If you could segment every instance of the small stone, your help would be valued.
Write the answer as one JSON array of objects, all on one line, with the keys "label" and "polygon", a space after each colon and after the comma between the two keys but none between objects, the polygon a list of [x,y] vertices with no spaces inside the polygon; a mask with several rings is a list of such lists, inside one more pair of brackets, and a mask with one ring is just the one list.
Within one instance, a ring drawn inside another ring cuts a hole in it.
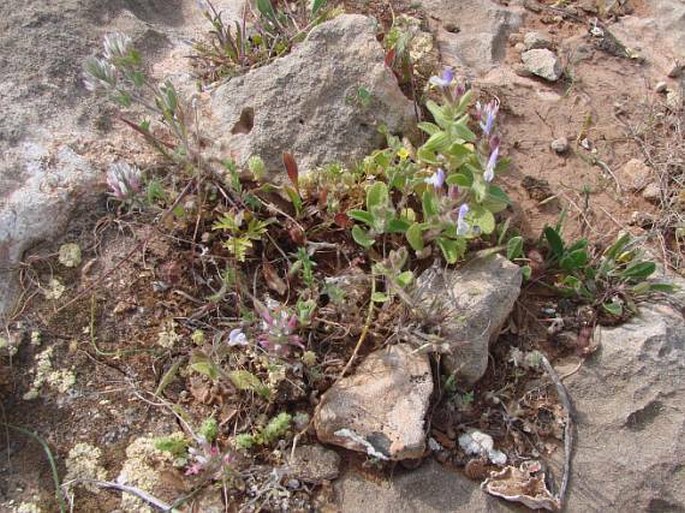
[{"label": "small stone", "polygon": [[660,202],[661,198],[661,188],[658,182],[652,182],[647,185],[644,189],[642,193],[643,198],[651,203],[656,204]]},{"label": "small stone", "polygon": [[517,43],[521,43],[523,42],[523,38],[521,34],[517,33],[510,33],[508,37],[508,41],[511,46],[513,46],[517,44]]},{"label": "small stone", "polygon": [[81,249],[79,245],[74,243],[68,243],[60,246],[59,250],[59,254],[58,261],[63,265],[67,267],[76,267],[81,264],[82,257],[81,253]]},{"label": "small stone", "polygon": [[525,51],[526,49],[524,43],[518,42],[520,43],[515,44],[514,47],[515,51],[516,51],[519,53],[521,53]]},{"label": "small stone", "polygon": [[533,75],[523,64],[517,63],[512,66],[512,67],[515,74],[519,76],[528,78],[533,76]]},{"label": "small stone", "polygon": [[621,181],[621,185],[632,191],[639,191],[649,182],[652,176],[652,171],[650,167],[645,164],[641,159],[631,159],[620,169],[619,180]]},{"label": "small stone", "polygon": [[525,66],[531,73],[544,79],[553,82],[559,79],[562,74],[562,66],[554,52],[547,49],[533,49],[525,52],[521,55],[522,61]]},{"label": "small stone", "polygon": [[541,49],[550,49],[553,47],[553,43],[541,33],[532,31],[525,34],[523,41],[526,50]]},{"label": "small stone", "polygon": [[341,458],[335,451],[323,447],[319,445],[310,445],[297,447],[289,464],[291,474],[300,480],[308,482],[318,484],[326,480],[333,480],[338,477]]},{"label": "small stone", "polygon": [[643,212],[638,211],[634,211],[631,216],[630,223],[631,225],[636,226],[640,228],[647,229],[651,228],[655,223],[655,219],[653,215]]},{"label": "small stone", "polygon": [[664,81],[659,81],[655,87],[655,92],[660,94],[662,93],[666,93],[668,88],[668,84]]},{"label": "small stone", "polygon": [[563,154],[567,152],[569,148],[569,140],[565,137],[561,137],[551,142],[550,146],[553,151],[558,154]]},{"label": "small stone", "polygon": [[414,351],[408,344],[398,344],[372,353],[360,364],[354,375],[343,378],[324,394],[314,414],[314,425],[320,442],[333,444],[364,453],[382,460],[402,460],[422,457],[426,447],[425,418],[433,385],[433,379],[427,354]]}]

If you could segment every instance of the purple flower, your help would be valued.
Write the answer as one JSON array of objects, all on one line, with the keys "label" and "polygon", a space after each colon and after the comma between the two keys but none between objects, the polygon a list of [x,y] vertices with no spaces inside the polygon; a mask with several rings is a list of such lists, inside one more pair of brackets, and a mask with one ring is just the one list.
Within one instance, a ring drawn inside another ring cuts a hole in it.
[{"label": "purple flower", "polygon": [[487,163],[486,168],[484,172],[483,177],[486,182],[491,182],[494,178],[494,171],[496,166],[499,153],[499,147],[495,147],[490,156]]},{"label": "purple flower", "polygon": [[446,88],[450,86],[452,81],[454,77],[454,73],[452,69],[448,67],[445,67],[441,75],[442,76],[433,76],[429,78],[429,83],[442,88]]},{"label": "purple flower", "polygon": [[476,106],[477,116],[480,122],[479,124],[485,135],[489,136],[492,132],[499,108],[499,101],[493,100],[482,106],[479,101]]},{"label": "purple flower", "polygon": [[110,189],[110,194],[117,199],[121,201],[132,200],[135,196],[141,192],[141,173],[139,169],[124,162],[116,162],[111,165],[107,173],[107,183]]},{"label": "purple flower", "polygon": [[240,328],[237,328],[232,330],[229,334],[229,338],[228,345],[232,347],[237,346],[244,346],[248,345],[247,338]]},{"label": "purple flower", "polygon": [[425,183],[432,185],[437,189],[440,189],[443,185],[445,181],[445,173],[442,168],[438,168],[433,175],[429,177],[424,179]]},{"label": "purple flower", "polygon": [[457,227],[457,235],[463,236],[467,234],[469,230],[469,224],[466,222],[465,217],[469,211],[469,207],[466,203],[461,205],[458,212]]}]

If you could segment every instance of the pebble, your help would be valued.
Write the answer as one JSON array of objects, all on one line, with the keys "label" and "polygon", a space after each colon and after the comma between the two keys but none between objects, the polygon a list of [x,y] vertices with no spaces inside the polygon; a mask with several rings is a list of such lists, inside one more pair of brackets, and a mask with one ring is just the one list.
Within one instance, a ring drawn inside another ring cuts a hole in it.
[{"label": "pebble", "polygon": [[656,182],[652,182],[647,185],[644,189],[642,193],[642,197],[651,203],[655,204],[660,202],[661,198],[661,190],[660,185]]},{"label": "pebble", "polygon": [[668,85],[666,81],[661,81],[656,84],[655,88],[655,92],[658,93],[665,93],[667,90]]},{"label": "pebble", "polygon": [[524,35],[523,42],[526,50],[539,49],[552,49],[553,43],[541,33],[532,31],[534,32],[528,32]]},{"label": "pebble", "polygon": [[569,140],[565,137],[561,137],[551,142],[550,146],[553,151],[558,154],[563,154],[567,152],[569,148]]},{"label": "pebble", "polygon": [[562,75],[563,70],[558,58],[553,52],[547,49],[533,49],[522,53],[521,58],[526,68],[532,73],[542,78],[552,82],[558,80]]}]

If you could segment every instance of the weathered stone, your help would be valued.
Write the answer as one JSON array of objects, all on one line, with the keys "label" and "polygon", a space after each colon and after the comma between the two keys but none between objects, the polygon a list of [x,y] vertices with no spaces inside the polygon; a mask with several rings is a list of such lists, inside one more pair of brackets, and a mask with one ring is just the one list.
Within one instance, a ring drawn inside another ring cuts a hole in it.
[{"label": "weathered stone", "polygon": [[441,316],[441,333],[445,340],[447,353],[442,360],[449,371],[455,372],[458,379],[473,384],[482,377],[487,367],[489,343],[496,338],[502,325],[509,315],[520,292],[522,277],[519,267],[500,255],[495,255],[488,257],[475,259],[460,269],[443,271],[430,268],[417,279],[417,304],[426,311]]},{"label": "weathered stone", "polygon": [[424,422],[429,399],[433,389],[433,382],[428,356],[414,351],[408,344],[398,344],[372,353],[360,364],[353,375],[342,379],[324,394],[314,414],[314,425],[320,441],[337,445],[356,451],[364,452],[381,459],[401,460],[421,457],[425,450],[425,439]]},{"label": "weathered stone", "polygon": [[535,75],[550,81],[556,81],[562,76],[562,67],[556,55],[551,51],[547,49],[534,49],[522,53],[521,58],[523,63],[529,71]]},{"label": "weathered stone", "polygon": [[661,188],[659,182],[652,182],[645,186],[642,192],[642,197],[651,203],[655,204],[661,202]]},{"label": "weathered stone", "polygon": [[565,137],[561,137],[551,142],[550,146],[553,151],[558,154],[562,154],[566,153],[569,149],[569,140]]},{"label": "weathered stone", "polygon": [[378,512],[409,513],[489,513],[521,511],[519,507],[489,496],[480,490],[478,483],[471,481],[462,474],[444,467],[431,459],[414,471],[397,471],[384,482],[370,481],[353,472],[349,472],[336,482],[335,487],[341,513]]},{"label": "weathered stone", "polygon": [[660,94],[662,93],[666,93],[668,88],[668,83],[664,81],[659,81],[656,85],[654,89],[656,93]]},{"label": "weathered stone", "polygon": [[284,177],[282,155],[286,151],[292,153],[302,172],[333,161],[352,162],[362,158],[386,140],[377,129],[384,124],[392,134],[410,130],[415,119],[412,103],[402,93],[392,72],[384,63],[384,51],[375,38],[375,27],[372,19],[361,15],[342,15],[315,28],[303,42],[288,55],[220,86],[213,94],[211,117],[208,127],[209,136],[216,141],[214,150],[224,158],[231,154],[242,164],[252,155],[259,155],[264,161],[268,172]]},{"label": "weathered stone", "polygon": [[319,445],[310,445],[297,447],[294,452],[293,456],[289,463],[290,474],[303,481],[314,483],[320,483],[325,480],[332,480],[337,478],[339,474],[340,460],[340,456],[334,451],[323,447]]},{"label": "weathered stone", "polygon": [[632,191],[640,191],[652,178],[653,173],[650,167],[640,159],[631,159],[620,169],[619,179],[621,185]]},{"label": "weathered stone", "polygon": [[553,42],[549,40],[546,36],[538,32],[532,31],[534,32],[527,32],[524,36],[523,42],[526,50],[539,49],[553,49]]},{"label": "weathered stone", "polygon": [[439,19],[441,23],[436,35],[437,42],[444,64],[460,69],[485,72],[504,59],[509,34],[516,31],[522,23],[523,10],[519,8],[501,6],[493,2],[485,2],[478,0],[461,0],[457,2],[450,0],[426,0],[421,4],[435,19]]},{"label": "weathered stone", "polygon": [[647,305],[641,309],[639,316],[622,326],[600,330],[601,349],[581,367],[579,371],[565,381],[574,404],[577,431],[573,465],[574,477],[567,503],[566,511],[685,511],[684,469],[682,464],[685,459],[685,380],[685,322],[681,313],[666,305]]}]

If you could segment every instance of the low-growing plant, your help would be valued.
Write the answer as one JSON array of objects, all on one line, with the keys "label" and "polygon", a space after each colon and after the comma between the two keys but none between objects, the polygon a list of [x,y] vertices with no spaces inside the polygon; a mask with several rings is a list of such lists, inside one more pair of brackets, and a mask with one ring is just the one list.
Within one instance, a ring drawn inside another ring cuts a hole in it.
[{"label": "low-growing plant", "polygon": [[582,238],[568,245],[563,240],[559,226],[549,227],[544,228],[543,235],[549,250],[546,257],[546,265],[553,274],[555,289],[563,295],[574,297],[597,308],[600,314],[607,315],[616,320],[628,318],[637,312],[635,302],[655,293],[670,293],[676,289],[673,285],[648,281],[656,270],[656,264],[645,257],[630,234],[620,234],[615,242],[598,255],[594,255],[589,246],[588,239]]},{"label": "low-growing plant", "polygon": [[293,416],[285,412],[281,412],[276,416],[270,419],[268,423],[263,427],[258,429],[252,434],[241,434],[236,436],[235,443],[237,448],[243,450],[249,450],[261,446],[270,446],[283,437],[291,427]]},{"label": "low-growing plant", "polygon": [[315,0],[311,2],[300,0],[284,5],[267,0],[256,0],[256,10],[248,15],[248,5],[245,6],[241,20],[228,23],[223,18],[222,12],[217,10],[210,0],[202,0],[200,4],[204,16],[212,26],[208,39],[193,41],[194,58],[200,65],[202,78],[210,82],[242,73],[251,68],[265,64],[277,57],[288,53],[296,43],[301,42],[315,26],[328,18],[333,12],[326,7],[327,0]]},{"label": "low-growing plant", "polygon": [[433,244],[439,248],[448,263],[454,263],[466,253],[468,240],[493,233],[496,225],[495,214],[505,209],[510,201],[502,189],[492,183],[497,173],[503,169],[506,162],[499,158],[499,138],[495,132],[495,123],[499,105],[496,99],[484,106],[477,102],[475,115],[480,127],[480,137],[468,127],[471,118],[468,111],[473,96],[471,92],[453,84],[453,72],[448,69],[439,77],[432,77],[431,82],[440,92],[442,100],[440,104],[431,100],[426,105],[436,122],[422,122],[417,126],[429,135],[428,140],[415,151],[396,137],[388,136],[388,148],[374,153],[364,161],[365,173],[377,179],[367,187],[365,208],[348,210],[348,216],[359,223],[352,228],[352,235],[357,244],[370,249],[380,237],[401,233],[418,257],[429,256]]}]

